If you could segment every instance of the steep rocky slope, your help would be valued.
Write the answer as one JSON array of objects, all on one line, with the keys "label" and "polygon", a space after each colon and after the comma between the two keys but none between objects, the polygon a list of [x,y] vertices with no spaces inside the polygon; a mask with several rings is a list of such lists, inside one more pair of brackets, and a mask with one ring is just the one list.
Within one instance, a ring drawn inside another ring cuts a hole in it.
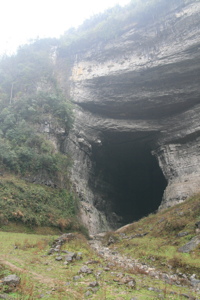
[{"label": "steep rocky slope", "polygon": [[77,52],[72,70],[71,83],[71,95],[75,104],[75,125],[66,143],[66,151],[71,153],[74,163],[71,176],[75,188],[81,199],[81,212],[82,218],[92,233],[116,227],[139,218],[157,209],[171,206],[182,201],[192,194],[200,190],[200,158],[199,154],[200,140],[199,132],[200,90],[199,80],[200,74],[200,1],[188,1],[186,5],[181,1],[174,1],[174,5],[163,14],[143,23],[133,23],[126,27],[120,36],[107,42],[96,43],[82,51]]}]

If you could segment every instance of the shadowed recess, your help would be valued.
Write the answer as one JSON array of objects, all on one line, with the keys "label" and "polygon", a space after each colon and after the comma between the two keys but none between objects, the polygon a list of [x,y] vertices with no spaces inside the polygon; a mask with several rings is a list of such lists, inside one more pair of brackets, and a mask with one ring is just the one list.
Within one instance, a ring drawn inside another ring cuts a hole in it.
[{"label": "shadowed recess", "polygon": [[91,185],[94,191],[97,196],[94,205],[101,211],[105,212],[109,223],[112,228],[116,228],[120,226],[137,220],[157,210],[161,202],[164,190],[166,187],[167,183],[155,157],[151,153],[151,149],[152,135],[146,134],[141,134],[119,133],[105,134],[103,143],[101,147],[94,149],[93,157],[95,164],[95,169],[94,173],[95,181],[91,180]]}]

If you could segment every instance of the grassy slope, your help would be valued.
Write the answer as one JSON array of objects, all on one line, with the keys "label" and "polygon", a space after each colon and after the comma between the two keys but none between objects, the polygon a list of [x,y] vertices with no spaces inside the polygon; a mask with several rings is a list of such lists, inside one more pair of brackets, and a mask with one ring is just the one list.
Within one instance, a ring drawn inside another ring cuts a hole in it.
[{"label": "grassy slope", "polygon": [[75,197],[65,189],[48,187],[37,184],[33,184],[23,180],[16,176],[8,174],[3,174],[5,175],[0,177],[0,229],[8,231],[12,231],[20,230],[21,225],[23,232],[25,231],[32,232],[37,231],[39,226],[47,227],[51,227],[58,231],[67,230],[76,230],[80,229],[79,223],[77,217],[77,205]]},{"label": "grassy slope", "polygon": [[[86,239],[81,235],[77,233],[76,238],[63,245],[63,250],[75,251],[83,253],[83,260],[74,262],[65,267],[63,262],[55,261],[56,254],[51,256],[46,255],[55,236],[47,235],[21,234],[0,232],[0,238],[2,242],[0,247],[1,259],[0,263],[2,276],[11,272],[19,274],[22,280],[20,287],[11,295],[17,299],[38,299],[41,294],[44,299],[85,299],[85,293],[88,289],[89,283],[96,280],[96,273],[100,271],[101,275],[98,280],[99,284],[99,290],[91,295],[89,299],[118,299],[129,300],[134,297],[139,299],[186,299],[182,294],[195,296],[195,292],[188,288],[165,283],[165,282],[148,276],[139,271],[133,274],[131,270],[122,270],[116,265],[111,266],[109,271],[103,271],[108,262],[98,255],[89,247]],[[184,254],[177,252],[177,249],[198,233],[195,232],[195,223],[199,221],[200,195],[195,197],[178,206],[145,218],[120,230],[125,232],[125,236],[120,233],[109,233],[108,236],[112,235],[116,237],[117,242],[109,247],[128,255],[133,258],[138,258],[142,261],[152,265],[156,265],[158,269],[162,271],[173,272],[182,271],[188,273],[197,273],[200,267],[199,248],[189,254]],[[136,289],[132,289],[125,285],[121,285],[116,282],[117,277],[119,273],[128,274],[135,278],[137,284]],[[94,269],[94,273],[74,281],[73,277],[78,274],[79,269],[89,260],[94,260],[98,262],[87,265]],[[177,233],[187,231],[188,235],[182,238],[177,237]],[[134,235],[139,234],[149,232],[146,236],[128,239]],[[160,293],[147,289],[150,287],[158,289]]]},{"label": "grassy slope", "polygon": [[[165,271],[173,270],[191,274],[195,273],[200,276],[200,246],[196,248],[196,250],[189,253],[182,253],[178,252],[179,248],[191,240],[195,236],[199,234],[197,227],[195,225],[196,222],[200,221],[200,195],[196,195],[183,203],[176,206],[144,218],[139,221],[121,228],[116,235],[118,240],[118,242],[112,247],[116,247],[119,251],[132,257],[140,259],[142,261],[155,266]],[[136,234],[148,233],[146,236],[140,237],[134,237]],[[176,236],[182,232],[187,232],[187,235],[180,237]],[[124,238],[123,238],[119,231],[126,234]]]},{"label": "grassy slope", "polygon": [[[63,246],[63,250],[76,251],[81,251],[83,254],[83,260],[74,262],[66,266],[61,262],[55,261],[55,255],[51,256],[46,255],[50,247],[49,245],[55,237],[51,236],[6,233],[0,232],[0,238],[4,241],[1,249],[0,274],[4,276],[10,273],[14,273],[19,275],[21,279],[21,283],[19,287],[9,295],[14,298],[22,300],[29,299],[39,299],[42,294],[44,299],[56,300],[59,299],[68,299],[72,300],[77,299],[85,299],[85,294],[88,289],[89,283],[95,281],[97,272],[102,272],[98,279],[99,285],[99,290],[88,298],[99,300],[108,299],[129,300],[133,297],[140,297],[137,299],[160,299],[157,292],[148,290],[148,287],[153,287],[159,289],[161,295],[167,299],[185,299],[180,295],[183,293],[194,295],[191,291],[189,292],[187,288],[174,286],[166,284],[159,280],[151,278],[143,274],[133,274],[120,269],[115,266],[112,267],[110,271],[103,271],[108,262],[97,256],[89,247],[86,240],[78,233],[76,239],[72,240]],[[123,273],[131,275],[136,281],[137,285],[137,289],[132,289],[125,285],[121,285],[116,282],[117,275]],[[77,275],[81,267],[89,260],[97,261],[97,263],[87,265],[94,270],[94,273],[74,281],[73,277]],[[7,269],[3,269],[4,265]]]}]

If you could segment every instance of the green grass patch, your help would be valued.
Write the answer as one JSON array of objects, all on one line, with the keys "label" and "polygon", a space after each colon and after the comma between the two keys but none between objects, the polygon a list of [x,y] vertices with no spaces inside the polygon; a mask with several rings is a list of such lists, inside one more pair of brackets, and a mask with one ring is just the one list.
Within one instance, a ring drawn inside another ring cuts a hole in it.
[{"label": "green grass patch", "polygon": [[[164,271],[168,271],[171,269],[174,271],[178,271],[189,274],[195,273],[200,276],[200,258],[199,247],[189,253],[182,253],[178,252],[178,249],[189,241],[198,234],[198,230],[194,224],[200,220],[200,195],[196,195],[183,203],[171,208],[161,211],[156,214],[152,214],[119,230],[126,234],[126,238],[122,238],[120,234],[114,234],[116,238],[116,243],[113,247],[117,247],[120,252],[128,255],[141,261],[160,268]],[[182,233],[186,233],[183,237],[178,235]],[[145,233],[147,235],[141,235]]]},{"label": "green grass patch", "polygon": [[[116,266],[110,267],[110,271],[103,271],[109,262],[97,255],[90,247],[87,241],[83,235],[76,233],[74,239],[70,240],[63,245],[61,250],[66,250],[74,252],[82,252],[83,260],[76,260],[68,265],[64,265],[63,261],[55,261],[56,256],[61,254],[47,255],[52,243],[57,236],[28,234],[22,233],[14,233],[0,232],[0,239],[4,242],[0,244],[1,260],[1,266],[0,271],[3,276],[14,273],[21,277],[21,285],[8,295],[19,300],[31,300],[40,298],[54,300],[68,299],[72,300],[85,299],[106,300],[110,299],[125,300],[129,300],[135,297],[141,299],[157,299],[162,296],[165,299],[184,299],[180,295],[184,293],[191,295],[196,295],[186,288],[168,284],[157,279],[152,278],[143,274],[132,274]],[[131,289],[126,285],[117,283],[117,280],[122,273],[123,276],[130,275],[136,280],[136,289]],[[80,268],[86,264],[93,269],[93,273],[89,275],[85,275],[76,281],[72,278],[79,274]],[[99,284],[98,290],[87,297],[85,295],[89,287],[89,283],[97,280]],[[152,287],[158,289],[159,293],[150,289]]]},{"label": "green grass patch", "polygon": [[[65,230],[78,230],[82,228],[77,219],[76,215],[78,210],[77,205],[77,201],[74,195],[65,189],[56,188],[52,188],[36,184],[29,183],[14,176],[9,175],[0,178],[0,229],[9,231],[9,226],[14,232],[18,227],[20,231],[20,224],[26,225],[27,229],[35,231],[39,227],[55,227],[62,231]],[[18,224],[16,228],[13,228],[13,224]]]}]

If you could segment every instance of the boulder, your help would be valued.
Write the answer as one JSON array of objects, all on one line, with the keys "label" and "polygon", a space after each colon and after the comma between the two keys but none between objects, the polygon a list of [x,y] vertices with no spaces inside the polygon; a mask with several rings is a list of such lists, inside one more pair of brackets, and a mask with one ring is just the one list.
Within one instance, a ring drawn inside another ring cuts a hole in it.
[{"label": "boulder", "polygon": [[192,241],[190,241],[186,244],[179,248],[178,251],[184,253],[189,253],[191,251],[195,250],[195,249],[200,243],[200,236],[195,236],[195,237],[190,240]]},{"label": "boulder", "polygon": [[3,284],[6,285],[10,286],[15,287],[20,284],[21,278],[14,274],[13,275],[9,275],[3,278],[2,281]]},{"label": "boulder", "polygon": [[79,273],[90,274],[94,273],[92,272],[94,271],[90,268],[86,266],[82,266],[80,270],[79,269]]}]

